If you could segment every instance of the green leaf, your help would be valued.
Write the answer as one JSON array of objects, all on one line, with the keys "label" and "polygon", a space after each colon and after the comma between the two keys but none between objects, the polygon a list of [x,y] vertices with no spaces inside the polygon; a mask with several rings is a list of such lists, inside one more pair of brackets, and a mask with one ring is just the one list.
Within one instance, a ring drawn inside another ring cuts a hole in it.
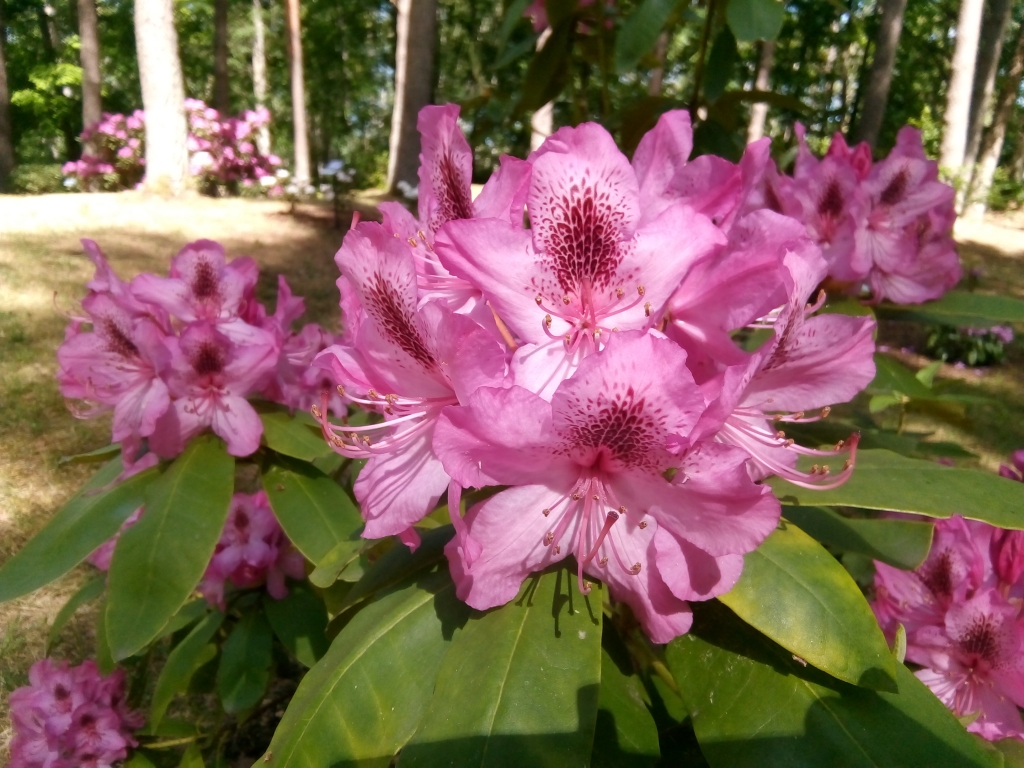
[{"label": "green leaf", "polygon": [[326,634],[328,616],[323,601],[301,584],[290,588],[288,595],[281,600],[275,600],[268,595],[264,597],[263,604],[264,610],[272,628],[284,646],[306,667],[312,667],[327,651],[329,644]]},{"label": "green leaf", "polygon": [[98,462],[112,459],[120,454],[121,450],[121,443],[114,443],[88,452],[66,456],[62,456],[58,461],[58,466],[63,466],[67,464],[88,463]]},{"label": "green leaf", "polygon": [[706,75],[703,87],[703,94],[706,101],[710,103],[716,102],[725,91],[732,77],[739,55],[735,37],[728,28],[724,27],[715,38],[708,58]]},{"label": "green leaf", "polygon": [[141,752],[136,750],[128,760],[124,764],[124,768],[155,768],[155,764],[151,761]]},{"label": "green leaf", "polygon": [[202,756],[201,751],[197,743],[193,742],[187,748],[179,764],[179,768],[205,768],[205,763]]},{"label": "green leaf", "polygon": [[905,570],[911,570],[919,566],[927,556],[931,546],[933,526],[929,523],[904,520],[847,518],[825,508],[789,506],[785,510],[785,517],[820,542],[845,552],[856,552]]},{"label": "green leaf", "polygon": [[157,637],[166,623],[187,600],[201,579],[223,529],[231,499],[234,479],[234,460],[227,453],[223,442],[211,435],[193,440],[162,477],[147,488],[145,500],[146,510],[137,523],[123,533],[114,552],[109,573],[109,595],[107,607],[107,629],[110,646],[116,661],[131,656]]},{"label": "green leaf", "polygon": [[224,615],[219,612],[212,612],[196,625],[189,634],[171,650],[157,680],[150,709],[148,728],[155,731],[159,726],[174,696],[187,690],[189,682],[197,669],[209,661],[212,657],[207,649],[216,650],[214,646],[208,644],[224,621]]},{"label": "green leaf", "polygon": [[947,325],[957,327],[986,328],[1005,323],[1024,323],[1024,300],[1008,296],[996,296],[956,290],[947,293],[936,301],[913,305],[898,305],[886,303],[876,308],[876,314],[883,319],[914,321]]},{"label": "green leaf", "polygon": [[901,664],[895,666],[899,695],[844,684],[809,666],[802,667],[787,653],[713,601],[692,604],[695,621],[690,633],[674,640],[666,649],[666,658],[690,706],[694,729],[703,753],[713,768],[820,768],[827,765],[848,768],[935,768],[939,766],[994,768],[992,761],[941,702]]},{"label": "green leaf", "polygon": [[989,745],[1003,755],[1005,768],[1024,768],[1024,743],[1017,739],[1008,738],[993,742]]},{"label": "green leaf", "polygon": [[813,539],[797,527],[783,522],[756,550],[745,555],[742,575],[731,591],[718,598],[741,618],[798,657],[837,678],[858,685],[894,691],[894,663],[887,644],[874,615],[859,588],[843,567]]},{"label": "green leaf", "polygon": [[808,490],[774,477],[769,482],[782,503],[812,506],[842,506],[903,512],[939,518],[947,518],[955,514],[1010,529],[1024,529],[1024,485],[997,475],[976,470],[942,466],[935,462],[905,457],[886,450],[859,450],[856,457],[856,467],[850,479],[839,487],[828,490]]},{"label": "green leaf", "polygon": [[642,768],[655,765],[661,756],[657,726],[648,708],[646,694],[640,679],[633,671],[628,654],[622,653],[623,658],[614,658],[607,649],[602,649],[601,684],[591,768]]},{"label": "green leaf", "polygon": [[341,542],[330,551],[319,563],[309,576],[310,583],[322,588],[327,588],[334,584],[345,569],[358,559],[367,542],[361,539],[352,539]]},{"label": "green leaf", "polygon": [[520,111],[531,112],[539,108],[559,95],[568,81],[569,68],[568,63],[576,22],[574,18],[567,18],[552,29],[552,33],[542,48],[531,60],[524,78],[520,98],[516,108]]},{"label": "green leaf", "polygon": [[615,47],[615,72],[621,75],[634,71],[642,58],[652,49],[678,3],[678,0],[642,0],[636,10],[625,19],[617,33]]},{"label": "green leaf", "polygon": [[60,632],[81,606],[98,598],[103,594],[106,586],[106,573],[100,573],[87,582],[71,596],[57,614],[49,631],[44,650],[44,655],[49,655],[50,651]]},{"label": "green leaf", "polygon": [[260,418],[263,424],[263,441],[270,449],[287,456],[306,461],[310,461],[334,453],[319,431],[314,429],[303,420],[282,411],[260,413]]},{"label": "green leaf", "polygon": [[528,579],[516,600],[471,619],[454,642],[440,669],[432,700],[412,741],[401,751],[400,768],[422,768],[436,766],[547,766],[586,765],[592,750],[601,676],[601,609],[599,592],[586,599],[575,592],[575,578],[567,569],[561,568]]},{"label": "green leaf", "polygon": [[145,490],[159,473],[155,468],[144,471],[117,485],[110,486],[122,471],[121,459],[115,459],[100,469],[76,495],[15,555],[0,566],[0,603],[31,592],[59,577],[80,563],[98,547],[114,535],[126,519],[142,504]]},{"label": "green leaf", "polygon": [[95,656],[97,665],[100,671],[105,675],[110,674],[115,667],[115,662],[113,657],[107,640],[106,619],[106,607],[107,599],[106,597],[99,607],[96,619],[96,628],[95,632],[96,644],[96,649]]},{"label": "green leaf", "polygon": [[276,768],[351,765],[387,767],[396,753],[414,733],[431,698],[437,673],[455,633],[466,621],[470,609],[455,596],[454,584],[445,568],[384,597],[357,613],[334,641],[328,653],[304,677],[274,735],[267,753]]},{"label": "green leaf", "polygon": [[274,513],[288,537],[304,556],[315,564],[319,564],[333,549],[343,542],[358,542],[363,521],[356,507],[348,496],[335,481],[308,463],[287,457],[280,457],[263,476],[263,484]]},{"label": "green leaf", "polygon": [[199,598],[186,603],[180,608],[168,621],[162,629],[158,637],[164,637],[188,626],[206,615],[210,609],[209,605],[204,598]]},{"label": "green leaf", "polygon": [[509,6],[498,32],[497,39],[497,48],[503,49],[515,28],[521,21],[526,8],[530,5],[531,0],[512,0]]},{"label": "green leaf", "polygon": [[244,614],[233,630],[224,644],[217,676],[218,692],[225,711],[230,714],[240,712],[257,704],[262,698],[269,682],[273,633],[267,619],[260,613],[251,611]]},{"label": "green leaf", "polygon": [[758,40],[774,40],[781,30],[785,15],[785,6],[777,0],[728,0],[726,15],[728,24],[738,41],[747,42]]}]

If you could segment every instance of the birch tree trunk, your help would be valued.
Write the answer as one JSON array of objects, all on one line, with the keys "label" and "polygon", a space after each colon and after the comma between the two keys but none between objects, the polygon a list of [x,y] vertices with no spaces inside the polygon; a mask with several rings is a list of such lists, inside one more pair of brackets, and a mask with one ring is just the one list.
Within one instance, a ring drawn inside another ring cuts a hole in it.
[{"label": "birch tree trunk", "polygon": [[148,190],[163,194],[179,194],[189,187],[186,119],[184,107],[184,90],[176,30],[174,26],[172,0],[135,0],[134,15],[137,54],[144,110],[146,114],[145,128],[146,170],[144,185]]},{"label": "birch tree trunk", "polygon": [[397,27],[394,106],[392,117],[387,183],[388,191],[395,193],[401,180],[415,187],[418,179],[420,140],[416,126],[420,109],[431,102],[436,42],[437,0],[395,0],[398,11]]},{"label": "birch tree trunk", "polygon": [[943,136],[939,164],[956,178],[962,176],[965,155],[973,85],[983,7],[983,0],[962,0],[956,34],[956,41],[949,82],[947,88]]},{"label": "birch tree trunk", "polygon": [[875,44],[875,51],[866,85],[859,119],[856,124],[853,138],[855,142],[866,141],[873,149],[877,142],[885,112],[891,84],[898,44],[901,34],[907,0],[880,0],[881,14],[879,29]]},{"label": "birch tree trunk", "polygon": [[992,0],[984,17],[980,35],[980,42],[974,77],[965,161],[966,166],[972,166],[978,155],[987,117],[992,105],[992,99],[1001,56],[1003,39],[1006,33],[1012,13],[1013,0]]},{"label": "birch tree trunk", "polygon": [[288,29],[293,125],[294,161],[294,182],[301,192],[311,183],[307,119],[305,96],[302,45],[301,40],[301,22],[299,0],[286,0]]},{"label": "birch tree trunk", "polygon": [[213,105],[223,116],[230,113],[230,102],[228,78],[228,0],[215,0],[214,5],[214,72]]},{"label": "birch tree trunk", "polygon": [[987,208],[987,198],[1002,149],[1008,123],[1014,107],[1024,74],[1024,23],[1018,33],[1012,61],[1004,77],[995,102],[991,126],[985,133],[982,141],[975,173],[967,199],[968,204],[964,214],[970,218],[979,219],[983,218]]},{"label": "birch tree trunk", "polygon": [[0,1],[0,192],[8,191],[10,187],[10,176],[14,167],[14,159],[12,129],[10,118],[10,95],[7,77],[5,44],[6,38],[6,28],[3,16],[3,3]]},{"label": "birch tree trunk", "polygon": [[[252,16],[254,32],[252,55],[253,87],[256,108],[264,107],[266,100],[267,86],[265,46],[265,36],[263,18],[262,0],[252,0]],[[266,155],[270,153],[270,143],[269,126],[262,126],[259,130],[257,136],[257,146],[261,154]]]},{"label": "birch tree trunk", "polygon": [[[80,60],[82,68],[82,108],[83,128],[97,123],[102,115],[101,78],[97,12],[95,0],[78,0],[78,14],[80,45]],[[86,145],[85,150],[95,155],[95,147]]]},{"label": "birch tree trunk", "polygon": [[[769,87],[769,79],[774,57],[774,41],[765,41],[760,42],[761,47],[758,68],[754,84],[755,90],[766,91]],[[757,102],[752,104],[747,134],[747,143],[749,144],[762,138],[764,134],[764,129],[769,105],[765,102]]]},{"label": "birch tree trunk", "polygon": [[[531,152],[537,150],[554,130],[553,125],[554,121],[553,116],[554,101],[549,101],[534,112],[531,117],[531,133],[530,146]],[[549,25],[543,30],[538,39],[535,50],[540,52],[552,34],[552,30]]]}]

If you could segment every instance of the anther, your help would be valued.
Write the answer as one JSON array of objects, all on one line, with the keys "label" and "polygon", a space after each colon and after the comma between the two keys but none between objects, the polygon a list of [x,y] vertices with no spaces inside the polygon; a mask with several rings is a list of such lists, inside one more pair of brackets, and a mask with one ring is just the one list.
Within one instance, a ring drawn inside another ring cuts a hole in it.
[{"label": "anther", "polygon": [[790,447],[795,444],[795,440],[791,438],[786,440],[784,444],[784,447]]},{"label": "anther", "polygon": [[639,527],[640,529],[644,529],[646,528],[648,524],[646,521],[643,521],[639,523]]},{"label": "anther", "polygon": [[550,509],[544,509],[542,512],[542,514],[546,517],[550,515]]},{"label": "anther", "polygon": [[776,414],[772,416],[772,420],[776,422],[780,421],[783,417],[783,415],[781,414]]},{"label": "anther", "polygon": [[815,464],[811,467],[810,473],[811,475],[815,475],[819,472],[820,468],[819,465]]},{"label": "anther", "polygon": [[336,389],[338,393],[341,397],[345,397],[345,390],[343,386],[342,385],[338,385]]},{"label": "anther", "polygon": [[411,237],[407,239],[407,241],[410,246],[414,248],[418,246],[418,241]]},{"label": "anther", "polygon": [[320,420],[321,416],[320,408],[315,404],[311,406],[311,413],[315,419]]},{"label": "anther", "polygon": [[643,297],[645,294],[645,289],[643,285],[638,285],[637,289],[639,296]]},{"label": "anther", "polygon": [[852,465],[852,460],[848,459],[844,462],[843,471],[845,471],[849,470]]},{"label": "anther", "polygon": [[546,314],[544,319],[544,323],[546,327],[550,328],[552,324],[552,317],[550,314]]},{"label": "anther", "polygon": [[562,297],[562,300],[563,304],[568,305],[571,303],[570,296],[566,295]]},{"label": "anther", "polygon": [[631,575],[638,575],[642,569],[641,563],[637,562],[630,569]]},{"label": "anther", "polygon": [[621,299],[624,295],[625,292],[621,287],[616,289],[616,294],[617,298]]},{"label": "anther", "polygon": [[781,430],[780,430],[775,433],[776,438],[781,439],[785,439],[786,437],[785,432]]},{"label": "anther", "polygon": [[602,567],[606,566],[608,562],[608,557],[604,557],[599,560],[599,565]]},{"label": "anther", "polygon": [[652,306],[650,302],[646,302],[644,306],[645,314],[646,317],[650,317],[651,313],[651,306]]},{"label": "anther", "polygon": [[571,496],[572,500],[577,500],[581,499],[581,494],[578,492],[574,492]]},{"label": "anther", "polygon": [[375,400],[380,399],[380,395],[372,388],[370,388],[367,393],[367,398],[371,400]]},{"label": "anther", "polygon": [[821,418],[827,418],[831,411],[831,407],[829,406],[825,406],[821,411]]},{"label": "anther", "polygon": [[544,538],[545,545],[549,545],[553,542],[554,536],[553,532],[547,532]]},{"label": "anther", "polygon": [[800,411],[792,415],[793,420],[799,420],[804,418],[805,414],[805,412],[804,411]]},{"label": "anther", "polygon": [[535,298],[535,302],[536,302],[539,307],[543,304],[543,300],[542,296],[538,295]]},{"label": "anther", "polygon": [[834,448],[835,451],[839,451],[842,450],[845,445],[845,441],[843,440],[839,440],[836,444]]},{"label": "anther", "polygon": [[593,494],[592,497],[593,500],[598,501],[600,500],[600,496],[597,494]]},{"label": "anther", "polygon": [[625,515],[627,510],[626,510],[625,506],[621,505],[620,505],[618,509],[619,513]]},{"label": "anther", "polygon": [[561,549],[560,545],[556,545],[554,549],[554,551],[555,555],[561,554],[560,553]]},{"label": "anther", "polygon": [[824,477],[830,473],[830,469],[829,465],[824,465],[821,470],[820,474]]}]

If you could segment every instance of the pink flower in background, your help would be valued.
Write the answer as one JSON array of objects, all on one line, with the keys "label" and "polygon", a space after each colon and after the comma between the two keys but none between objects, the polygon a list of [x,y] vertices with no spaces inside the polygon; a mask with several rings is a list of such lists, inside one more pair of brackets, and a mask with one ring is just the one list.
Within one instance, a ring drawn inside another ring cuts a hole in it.
[{"label": "pink flower in background", "polygon": [[1024,448],[1014,452],[1011,456],[1011,466],[1004,464],[1000,465],[999,474],[1004,477],[1022,482],[1024,482]]},{"label": "pink flower in background", "polygon": [[109,571],[110,565],[114,550],[121,533],[128,528],[135,524],[139,519],[144,511],[144,507],[139,507],[124,522],[118,532],[114,536],[99,547],[86,558],[86,561],[101,571]]},{"label": "pink flower in background", "polygon": [[530,158],[532,169],[527,205],[532,228],[528,231],[500,219],[451,220],[438,233],[434,244],[444,267],[480,288],[488,302],[522,345],[514,352],[513,369],[516,383],[546,397],[615,331],[649,328],[659,321],[661,310],[686,272],[725,240],[708,219],[681,202],[670,205],[654,220],[642,224],[639,189],[636,174],[605,129],[594,123],[557,130]]},{"label": "pink flower in background", "polygon": [[[608,583],[612,596],[629,604],[654,642],[665,642],[687,631],[692,620],[686,600],[707,599],[730,589],[742,570],[742,554],[755,548],[777,524],[780,506],[766,487],[755,485],[745,473],[743,452],[726,446],[701,443],[677,457],[669,448],[684,445],[705,404],[685,365],[685,353],[669,340],[633,331],[614,336],[603,353],[586,358],[573,376],[559,385],[550,403],[518,386],[503,389],[481,388],[469,398],[468,407],[446,408],[435,433],[434,446],[447,471],[460,486],[513,485],[474,508],[466,515],[467,535],[451,541],[446,550],[459,597],[481,611],[510,601],[528,575],[573,554],[577,561],[579,588],[586,595],[583,572]],[[664,471],[678,468],[675,481],[665,480]]]},{"label": "pink flower in background", "polygon": [[265,493],[261,491],[252,495],[237,493],[233,496],[225,527],[198,589],[205,599],[212,605],[225,609],[224,588],[229,581],[236,589],[247,589],[266,584],[267,592],[275,599],[281,599],[287,596],[286,578],[301,579],[305,577],[304,559],[291,545],[273,514]]},{"label": "pink flower in background", "polygon": [[33,665],[29,673],[30,686],[17,689],[9,696],[14,735],[10,747],[10,768],[82,768],[86,766],[110,766],[127,758],[128,748],[138,745],[131,733],[143,725],[144,716],[127,708],[125,697],[125,675],[121,669],[104,678],[91,660],[70,668],[67,662],[55,663],[49,659],[42,659]]},{"label": "pink flower in background", "polygon": [[461,402],[479,386],[501,384],[505,371],[505,354],[490,334],[467,317],[453,313],[436,301],[418,307],[417,276],[410,247],[376,223],[363,223],[349,231],[335,260],[352,289],[345,315],[360,313],[351,345],[332,345],[316,357],[314,365],[331,373],[346,399],[385,416],[382,422],[361,427],[331,424],[322,406],[317,411],[329,444],[341,455],[369,459],[353,488],[367,522],[364,535],[373,538],[401,533],[429,513],[450,481],[431,449],[431,436],[442,408]]}]

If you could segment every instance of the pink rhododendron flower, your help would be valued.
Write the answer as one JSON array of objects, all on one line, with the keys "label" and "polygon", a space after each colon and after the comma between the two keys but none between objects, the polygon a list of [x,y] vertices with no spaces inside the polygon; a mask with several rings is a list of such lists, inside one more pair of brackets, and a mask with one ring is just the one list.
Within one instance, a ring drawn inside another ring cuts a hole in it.
[{"label": "pink rhododendron flower", "polygon": [[[477,609],[485,609],[511,601],[528,575],[574,553],[580,589],[586,595],[583,572],[608,583],[612,596],[629,604],[654,642],[665,642],[687,631],[693,619],[685,601],[707,599],[730,589],[740,574],[743,554],[755,548],[777,524],[780,505],[765,486],[754,485],[745,472],[743,451],[712,443],[697,444],[677,457],[668,447],[685,442],[704,408],[704,399],[685,366],[686,355],[675,343],[639,331],[614,335],[604,352],[585,358],[574,375],[560,384],[549,403],[523,388],[481,388],[469,397],[468,407],[446,408],[435,431],[434,447],[452,478],[462,486],[513,485],[469,511],[467,536],[454,539],[446,549],[459,597]],[[670,467],[679,470],[673,482],[663,476]]]},{"label": "pink rhododendron flower", "polygon": [[1011,456],[1011,461],[1012,467],[1004,464],[1000,465],[999,474],[1004,477],[1019,481],[1024,482],[1024,449],[1013,452]]},{"label": "pink rhododendron flower", "polygon": [[59,664],[44,658],[33,665],[29,673],[30,686],[17,689],[10,696],[11,717],[15,734],[10,746],[10,768],[82,768],[86,766],[112,766],[127,757],[128,749],[137,745],[131,733],[143,725],[144,717],[128,708],[125,699],[125,676],[121,669],[103,678],[93,661],[87,661],[77,667],[69,667],[66,661]]},{"label": "pink rhododendron flower", "polygon": [[86,561],[101,571],[109,571],[110,565],[114,550],[121,533],[128,528],[135,524],[139,519],[144,511],[144,507],[139,507],[124,522],[118,532],[114,536],[99,547],[86,558]]},{"label": "pink rhododendron flower", "polygon": [[301,579],[305,576],[304,559],[291,545],[273,514],[264,491],[251,495],[238,493],[233,496],[225,526],[199,587],[199,591],[210,604],[225,610],[224,588],[227,581],[239,589],[247,589],[266,584],[267,592],[277,600],[287,596],[286,578]]},{"label": "pink rhododendron flower", "polygon": [[329,443],[341,455],[369,459],[353,489],[367,523],[364,535],[373,538],[400,533],[429,513],[450,481],[431,448],[431,436],[442,408],[464,401],[478,386],[501,384],[505,370],[505,354],[490,334],[467,317],[455,314],[436,301],[418,307],[417,276],[410,247],[375,223],[361,223],[347,234],[335,261],[353,290],[346,312],[353,325],[353,345],[333,345],[317,356],[313,365],[332,373],[345,398],[384,415],[383,422],[360,427],[330,424],[323,408],[316,410]]},{"label": "pink rhododendron flower", "polygon": [[604,128],[593,123],[558,130],[529,158],[532,168],[527,205],[532,230],[525,230],[499,219],[450,220],[436,235],[435,246],[443,266],[479,287],[497,314],[522,343],[512,361],[516,383],[548,398],[589,353],[599,350],[610,333],[654,326],[679,281],[692,265],[725,241],[709,220],[683,203],[672,203],[653,220],[642,223],[639,187],[635,171]]}]

